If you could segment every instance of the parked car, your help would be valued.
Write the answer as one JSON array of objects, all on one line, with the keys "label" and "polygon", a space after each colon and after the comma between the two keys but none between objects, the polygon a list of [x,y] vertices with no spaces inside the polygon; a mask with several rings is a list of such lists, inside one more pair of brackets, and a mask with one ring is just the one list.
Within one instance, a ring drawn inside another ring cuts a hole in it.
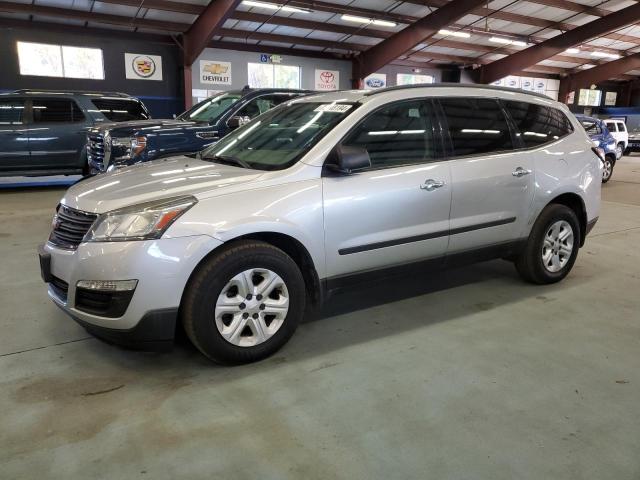
[{"label": "parked car", "polygon": [[628,155],[634,152],[640,152],[640,127],[636,127],[636,128],[628,132],[629,138],[629,142],[625,154]]},{"label": "parked car", "polygon": [[616,155],[618,159],[623,155],[627,148],[629,141],[629,136],[626,125],[624,121],[619,119],[605,119],[604,122],[607,128],[616,141]]},{"label": "parked car", "polygon": [[609,131],[605,123],[601,120],[596,118],[583,115],[576,115],[580,123],[596,146],[602,149],[603,156],[602,183],[607,183],[611,178],[615,164],[623,153],[618,149],[616,140]]},{"label": "parked car", "polygon": [[102,125],[88,131],[87,152],[91,172],[96,173],[179,154],[185,154],[197,152],[215,143],[226,134],[264,112],[283,102],[310,92],[294,89],[254,89],[246,88],[242,90],[222,92],[199,103],[174,119],[166,120],[137,121],[114,125]]},{"label": "parked car", "polygon": [[602,166],[590,140],[567,107],[544,96],[497,87],[438,84],[364,91],[342,91],[305,97],[288,102],[247,123],[196,157],[180,156],[138,165],[90,178],[70,188],[59,204],[49,240],[40,250],[42,272],[51,300],[90,332],[114,342],[147,348],[170,344],[179,321],[196,347],[214,361],[240,364],[266,357],[287,343],[308,306],[316,306],[339,289],[403,272],[426,273],[440,268],[496,258],[511,259],[524,280],[539,284],[559,282],[570,272],[585,238],[599,218]]},{"label": "parked car", "polygon": [[146,119],[150,118],[149,112],[141,101],[126,94],[111,92],[97,92],[34,90],[19,90],[11,93],[0,94],[0,176],[70,174],[87,174],[88,170],[85,147],[87,131],[90,127],[106,122],[115,122]]}]

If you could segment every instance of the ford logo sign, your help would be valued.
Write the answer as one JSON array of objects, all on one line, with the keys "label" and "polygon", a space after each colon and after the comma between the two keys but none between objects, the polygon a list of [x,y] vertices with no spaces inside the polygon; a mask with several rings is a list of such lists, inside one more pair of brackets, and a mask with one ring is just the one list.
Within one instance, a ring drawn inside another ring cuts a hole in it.
[{"label": "ford logo sign", "polygon": [[385,86],[385,82],[381,79],[377,78],[371,78],[366,80],[366,85],[371,88],[380,88]]}]

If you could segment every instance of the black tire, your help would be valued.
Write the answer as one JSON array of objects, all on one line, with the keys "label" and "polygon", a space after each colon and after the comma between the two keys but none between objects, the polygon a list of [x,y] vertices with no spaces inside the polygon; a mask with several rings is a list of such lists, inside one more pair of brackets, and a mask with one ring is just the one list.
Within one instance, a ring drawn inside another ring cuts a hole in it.
[{"label": "black tire", "polygon": [[[524,249],[517,258],[515,262],[516,269],[522,278],[530,283],[541,284],[549,284],[558,282],[565,278],[571,270],[575,262],[581,242],[581,233],[578,219],[574,211],[565,205],[551,204],[545,207],[537,219],[533,227]],[[573,232],[573,249],[566,264],[558,272],[551,272],[545,267],[542,257],[542,251],[546,233],[554,223],[565,220],[570,226]]]},{"label": "black tire", "polygon": [[[223,246],[220,251],[206,260],[192,276],[185,290],[181,307],[181,318],[185,331],[192,342],[202,353],[215,362],[223,364],[240,364],[254,362],[270,356],[278,350],[291,338],[304,314],[305,309],[306,293],[304,279],[297,264],[283,251],[265,242],[250,240],[241,240]],[[289,296],[289,308],[283,322],[277,331],[263,343],[252,346],[240,346],[232,344],[224,338],[216,326],[215,317],[216,302],[225,285],[236,275],[246,270],[256,268],[268,269],[279,275],[285,283]]]},{"label": "black tire", "polygon": [[608,182],[611,178],[613,173],[613,171],[615,164],[615,160],[610,156],[606,156],[604,160],[605,165],[603,169],[603,173],[602,182],[603,184]]}]

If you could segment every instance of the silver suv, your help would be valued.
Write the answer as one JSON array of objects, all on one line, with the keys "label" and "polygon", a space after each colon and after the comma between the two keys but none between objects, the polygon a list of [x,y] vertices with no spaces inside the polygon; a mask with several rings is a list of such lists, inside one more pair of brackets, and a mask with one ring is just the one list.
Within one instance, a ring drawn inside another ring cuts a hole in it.
[{"label": "silver suv", "polygon": [[178,321],[197,348],[210,358],[221,363],[243,363],[265,358],[285,344],[308,309],[343,287],[405,271],[434,269],[497,258],[512,260],[523,279],[540,285],[560,281],[568,274],[584,241],[599,216],[602,171],[591,141],[566,107],[543,96],[484,86],[436,85],[371,91],[348,91],[320,94],[290,101],[260,116],[194,157],[180,156],[134,166],[84,181],[70,188],[57,208],[50,239],[40,250],[41,271],[53,301],[94,335],[124,345],[157,348],[171,344]]}]

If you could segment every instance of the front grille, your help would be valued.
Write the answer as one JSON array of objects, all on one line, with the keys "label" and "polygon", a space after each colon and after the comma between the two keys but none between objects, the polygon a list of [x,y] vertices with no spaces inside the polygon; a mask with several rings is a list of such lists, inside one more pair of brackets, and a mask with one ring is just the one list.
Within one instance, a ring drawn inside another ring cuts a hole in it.
[{"label": "front grille", "polygon": [[68,249],[76,249],[90,228],[97,217],[97,214],[88,213],[73,209],[64,205],[60,205],[53,223],[53,229],[48,240],[53,244]]},{"label": "front grille", "polygon": [[53,276],[49,285],[56,296],[61,300],[65,302],[67,301],[68,291],[68,283],[61,279],[57,277]]},{"label": "front grille", "polygon": [[105,142],[104,134],[94,131],[90,131],[87,135],[87,158],[92,166],[100,171],[105,171],[108,163],[108,155],[106,155]]}]

